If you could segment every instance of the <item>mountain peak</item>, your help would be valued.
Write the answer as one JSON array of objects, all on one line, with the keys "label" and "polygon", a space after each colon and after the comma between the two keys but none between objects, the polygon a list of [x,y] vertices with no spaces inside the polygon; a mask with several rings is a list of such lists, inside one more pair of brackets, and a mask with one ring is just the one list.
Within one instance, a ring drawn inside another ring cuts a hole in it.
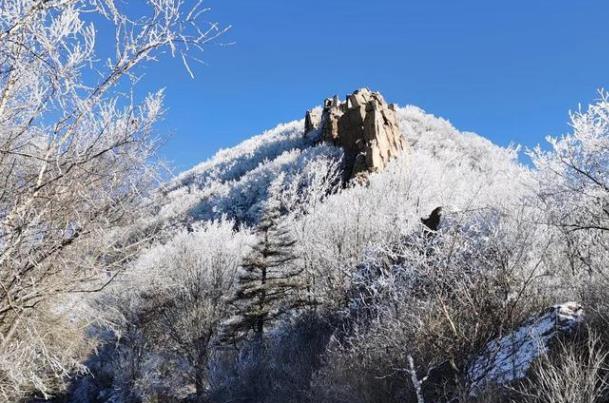
[{"label": "mountain peak", "polygon": [[396,114],[396,104],[388,104],[379,92],[373,92],[366,88],[362,88],[345,97],[345,101],[341,102],[337,96],[325,99],[323,109],[321,113],[317,110],[307,111],[305,118],[305,137],[313,132],[318,133],[321,140],[343,148],[345,156],[347,178],[352,178],[370,172],[375,172],[383,170],[389,161],[408,149],[408,142],[401,133]]}]

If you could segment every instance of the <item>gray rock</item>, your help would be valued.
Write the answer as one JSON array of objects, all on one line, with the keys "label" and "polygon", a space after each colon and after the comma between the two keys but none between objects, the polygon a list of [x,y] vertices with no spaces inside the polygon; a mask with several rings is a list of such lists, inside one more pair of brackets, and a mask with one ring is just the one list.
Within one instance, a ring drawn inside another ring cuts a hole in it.
[{"label": "gray rock", "polygon": [[346,101],[342,102],[336,97],[326,99],[319,123],[316,125],[311,111],[307,112],[305,119],[305,133],[316,128],[321,128],[321,140],[329,142],[344,149],[348,177],[352,178],[360,174],[379,171],[383,170],[391,159],[408,150],[408,143],[401,133],[395,116],[396,108],[394,104],[388,105],[380,93],[363,88],[356,91],[346,97]]},{"label": "gray rock", "polygon": [[471,361],[468,371],[470,395],[476,396],[489,387],[495,385],[506,385],[516,380],[524,378],[534,361],[549,350],[552,342],[562,335],[567,335],[575,331],[584,320],[584,312],[582,307],[574,302],[567,302],[549,308],[539,315],[530,319],[508,335],[491,341],[486,345],[480,354]]},{"label": "gray rock", "polygon": [[317,111],[319,110],[311,110],[306,112],[305,119],[305,132],[304,130],[305,135],[312,131],[319,129],[321,121],[321,114]]}]

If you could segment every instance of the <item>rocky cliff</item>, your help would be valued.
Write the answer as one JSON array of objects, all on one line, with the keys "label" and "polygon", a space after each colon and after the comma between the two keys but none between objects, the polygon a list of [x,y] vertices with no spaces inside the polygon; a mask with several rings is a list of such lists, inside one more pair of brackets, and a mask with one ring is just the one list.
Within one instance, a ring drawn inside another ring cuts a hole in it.
[{"label": "rocky cliff", "polygon": [[305,118],[305,135],[313,131],[321,131],[321,141],[326,141],[343,148],[345,152],[347,177],[351,178],[367,172],[375,172],[383,170],[389,161],[408,149],[408,143],[401,133],[396,116],[396,106],[392,104],[387,104],[381,94],[364,88],[356,91],[346,97],[345,101],[341,102],[337,96],[325,100],[322,113],[315,110],[307,111]]}]

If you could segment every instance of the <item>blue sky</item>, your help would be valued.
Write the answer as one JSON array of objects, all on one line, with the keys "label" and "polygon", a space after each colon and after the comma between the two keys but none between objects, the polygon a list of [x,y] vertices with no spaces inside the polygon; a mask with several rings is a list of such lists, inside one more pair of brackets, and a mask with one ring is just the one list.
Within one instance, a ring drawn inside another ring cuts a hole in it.
[{"label": "blue sky", "polygon": [[[213,155],[219,148],[232,146],[281,122],[302,118],[305,110],[318,104],[327,96],[347,93],[364,86],[381,91],[389,102],[418,105],[429,112],[448,119],[460,130],[474,131],[501,145],[516,143],[531,146],[543,142],[546,135],[567,132],[568,111],[597,98],[597,88],[609,88],[609,2],[600,0],[554,1],[518,0],[504,1],[472,0],[377,0],[371,1],[349,0],[207,0],[212,10],[206,17],[234,28],[203,54],[206,64],[194,66],[197,79],[191,80],[178,60],[165,60],[146,69],[147,86],[166,87],[167,116],[159,126],[162,133],[170,136],[160,152],[179,172]],[[219,46],[227,42],[236,42],[231,46]]]}]

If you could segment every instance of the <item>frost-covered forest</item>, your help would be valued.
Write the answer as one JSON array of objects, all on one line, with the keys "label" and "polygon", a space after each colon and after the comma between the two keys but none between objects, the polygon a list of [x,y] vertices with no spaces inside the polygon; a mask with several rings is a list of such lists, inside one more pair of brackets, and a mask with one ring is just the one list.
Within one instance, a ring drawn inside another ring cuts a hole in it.
[{"label": "frost-covered forest", "polygon": [[[596,102],[568,116],[573,130],[536,149],[502,148],[474,133],[461,132],[445,120],[413,106],[398,107],[395,114],[409,150],[363,182],[348,180],[344,174],[344,151],[339,147],[319,141],[318,132],[304,136],[304,120],[278,125],[166,181],[154,158],[157,142],[154,124],[163,113],[163,92],[137,97],[138,66],[167,53],[184,63],[186,72],[196,53],[223,31],[220,26],[198,23],[205,10],[198,3],[190,10],[177,0],[148,0],[146,13],[136,19],[112,0],[6,0],[0,7],[0,401],[127,402],[609,402],[609,97],[601,91]],[[95,53],[95,18],[116,32],[115,54],[100,62]]]}]

